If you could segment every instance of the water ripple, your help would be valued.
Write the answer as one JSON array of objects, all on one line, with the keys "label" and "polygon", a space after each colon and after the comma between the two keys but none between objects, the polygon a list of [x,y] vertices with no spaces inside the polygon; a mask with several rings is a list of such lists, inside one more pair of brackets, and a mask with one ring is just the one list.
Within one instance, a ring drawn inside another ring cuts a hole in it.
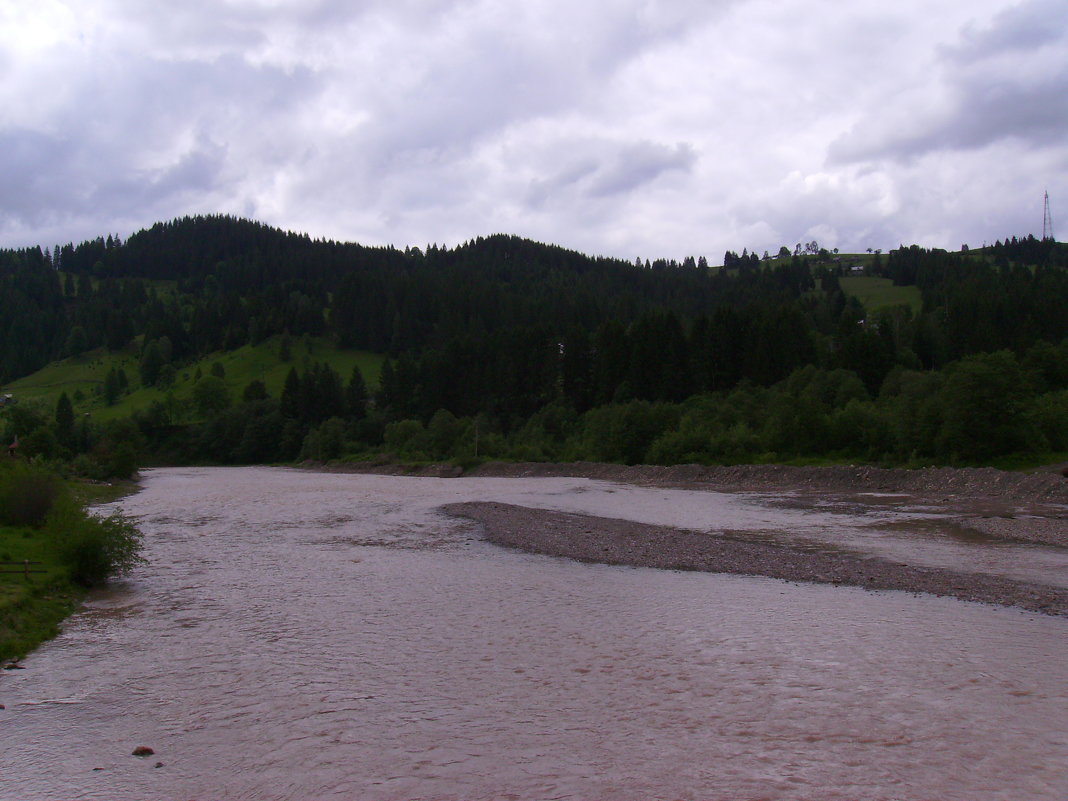
[{"label": "water ripple", "polygon": [[[129,581],[97,596],[19,670],[0,674],[1,798],[428,799],[899,799],[1060,799],[1068,796],[1068,621],[941,599],[735,577],[589,565],[501,550],[472,539],[472,530],[435,512],[440,505],[459,500],[498,500],[584,511],[650,514],[665,506],[697,526],[790,531],[799,513],[725,495],[696,498],[573,479],[454,480],[332,475],[251,468],[152,470],[145,490],[123,504],[143,517],[151,561]],[[796,529],[814,542],[833,542],[844,514]],[[129,755],[141,743],[156,750],[148,761]]]}]

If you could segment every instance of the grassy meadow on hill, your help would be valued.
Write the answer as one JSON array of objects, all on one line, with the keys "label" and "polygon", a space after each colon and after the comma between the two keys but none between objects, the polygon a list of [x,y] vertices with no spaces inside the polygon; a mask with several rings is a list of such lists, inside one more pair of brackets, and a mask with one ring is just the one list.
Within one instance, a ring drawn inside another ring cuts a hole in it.
[{"label": "grassy meadow on hill", "polygon": [[[135,340],[123,351],[114,353],[102,348],[52,363],[30,375],[7,384],[2,391],[15,395],[21,403],[37,404],[49,410],[54,409],[61,393],[65,392],[72,400],[76,414],[87,414],[98,422],[117,420],[149,407],[155,401],[164,402],[169,395],[180,403],[189,401],[197,379],[210,374],[217,363],[223,367],[223,380],[232,399],[239,399],[245,387],[254,380],[262,381],[271,397],[279,398],[286,377],[290,370],[306,371],[313,363],[325,363],[346,379],[357,364],[369,387],[377,389],[383,357],[369,352],[340,349],[324,338],[293,339],[288,360],[283,359],[281,337],[273,337],[257,345],[246,345],[234,351],[213,353],[184,366],[175,374],[173,384],[166,388],[142,386],[139,376],[139,341]],[[129,391],[111,405],[106,404],[104,386],[107,375],[113,369],[122,369],[129,380]]]},{"label": "grassy meadow on hill", "polygon": [[844,276],[839,279],[842,291],[846,296],[853,297],[860,301],[868,313],[873,313],[881,309],[897,306],[907,306],[915,316],[922,311],[922,294],[917,286],[895,286],[890,278],[863,276]]}]

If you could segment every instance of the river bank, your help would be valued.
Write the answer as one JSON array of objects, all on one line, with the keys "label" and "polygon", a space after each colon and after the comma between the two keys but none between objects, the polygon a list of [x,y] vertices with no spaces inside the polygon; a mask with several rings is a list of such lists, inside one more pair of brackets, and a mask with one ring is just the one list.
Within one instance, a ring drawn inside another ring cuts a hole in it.
[{"label": "river bank", "polygon": [[[330,465],[330,472],[358,472],[445,477],[543,478],[569,476],[647,487],[738,493],[761,493],[771,505],[802,509],[818,507],[860,513],[877,505],[935,512],[956,527],[996,540],[1068,547],[1068,482],[1061,465],[1025,473],[983,468],[886,469],[867,466],[802,467],[778,465],[700,466],[632,466],[583,462],[563,464],[490,462],[465,472],[453,465]],[[767,576],[780,579],[922,593],[1020,608],[1052,615],[1068,616],[1068,590],[994,575],[903,563],[871,555],[752,540],[743,534],[707,533],[594,516],[540,510],[504,504],[471,502],[446,506],[444,511],[479,523],[488,541],[525,551],[609,564]]]},{"label": "river bank", "polygon": [[1068,590],[985,574],[967,573],[934,567],[910,565],[842,550],[817,550],[777,543],[759,542],[728,533],[714,536],[705,533],[594,516],[543,510],[492,502],[466,502],[443,506],[445,513],[479,523],[486,540],[509,548],[589,562],[665,569],[765,576],[784,580],[860,587],[871,590],[894,590],[954,597],[962,600],[1017,607],[1049,615],[1068,616]]},{"label": "river bank", "polygon": [[[4,562],[0,576],[0,663],[13,664],[44,642],[53,638],[60,632],[63,621],[82,604],[87,592],[86,587],[72,578],[72,566],[63,546],[65,530],[53,531],[47,526],[36,528],[25,526],[0,526],[0,562]],[[135,493],[141,488],[133,481],[100,482],[68,481],[64,486],[78,508],[91,512],[92,508]]]},{"label": "river bank", "polygon": [[[741,536],[743,530],[779,543],[845,548],[856,540],[818,536],[831,525],[856,526],[861,542],[907,514],[839,515],[768,508],[768,495],[682,492],[579,479],[411,479],[256,467],[146,469],[142,491],[122,501],[122,509],[144,527],[147,563],[129,580],[97,593],[64,627],[64,634],[23,661],[24,670],[0,671],[5,781],[23,798],[357,798],[370,800],[524,798],[758,798],[887,801],[891,798],[988,799],[1064,799],[1068,783],[1064,751],[1068,618],[901,592],[865,592],[819,584],[584,564],[567,558],[537,557],[479,539],[473,523],[447,518],[438,510],[453,503],[487,502],[568,513],[564,535],[610,516]],[[519,535],[549,519],[506,512]],[[131,755],[142,744],[156,751],[150,760]],[[1011,546],[1001,564],[1030,548]],[[607,532],[624,545],[626,528]],[[649,539],[658,554],[671,547]]]},{"label": "river bank", "polygon": [[859,466],[803,467],[776,465],[705,466],[701,465],[656,466],[595,463],[521,463],[489,462],[466,471],[451,463],[413,466],[399,464],[337,463],[326,465],[306,463],[307,468],[324,471],[438,477],[504,477],[508,478],[575,477],[652,487],[727,492],[781,493],[779,503],[801,507],[830,501],[843,506],[862,500],[868,506],[875,496],[884,505],[926,506],[950,513],[958,526],[995,538],[1068,547],[1068,481],[1059,465],[1026,473],[985,468],[930,468],[908,469]]},{"label": "river bank", "polygon": [[[874,504],[937,510],[961,528],[998,540],[1068,547],[1068,481],[1058,467],[1026,473],[977,468],[884,469],[867,466],[804,467],[774,465],[702,466],[630,466],[581,463],[570,465],[513,465],[500,463],[483,465],[475,474],[507,476],[573,475],[645,486],[727,492],[782,493],[773,503],[794,508],[830,507],[846,511]],[[844,551],[819,551],[751,540],[727,533],[716,537],[673,528],[520,509],[467,504],[448,511],[479,522],[492,542],[529,551],[616,564],[769,576],[781,579],[914,592],[1017,607],[1052,615],[1068,616],[1068,592],[1062,589],[990,575],[908,564]]]}]

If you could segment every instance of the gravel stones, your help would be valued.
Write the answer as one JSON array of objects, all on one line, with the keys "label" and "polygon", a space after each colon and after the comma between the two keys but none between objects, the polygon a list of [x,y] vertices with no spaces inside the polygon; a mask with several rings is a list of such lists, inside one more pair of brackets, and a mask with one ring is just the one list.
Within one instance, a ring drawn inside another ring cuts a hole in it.
[{"label": "gravel stones", "polygon": [[1017,607],[1046,614],[1068,616],[1068,590],[983,574],[964,573],[942,568],[909,565],[843,550],[810,550],[783,544],[751,541],[740,535],[715,535],[622,520],[535,509],[494,502],[466,502],[444,506],[446,513],[479,522],[486,539],[496,544],[535,553],[566,557],[581,561],[669,569],[765,576],[780,579],[862,587],[871,590],[900,590]]}]

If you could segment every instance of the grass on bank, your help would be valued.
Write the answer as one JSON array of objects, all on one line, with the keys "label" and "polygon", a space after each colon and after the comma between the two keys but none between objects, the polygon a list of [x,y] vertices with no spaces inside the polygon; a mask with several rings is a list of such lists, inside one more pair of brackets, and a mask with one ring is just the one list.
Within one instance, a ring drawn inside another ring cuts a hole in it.
[{"label": "grass on bank", "polygon": [[83,507],[109,503],[132,494],[140,490],[140,486],[135,481],[116,479],[108,482],[81,480],[73,480],[68,483],[68,488],[74,501],[79,505]]},{"label": "grass on bank", "polygon": [[978,467],[992,467],[1000,470],[1022,472],[1039,472],[1063,468],[1068,461],[1068,451],[1060,452],[1047,452],[1031,454],[1012,454],[1001,457],[997,457],[981,464],[968,465]]},{"label": "grass on bank", "polygon": [[0,639],[0,662],[21,657],[58,632],[60,623],[78,605],[87,588],[104,583],[110,575],[123,574],[140,561],[141,536],[132,523],[116,513],[104,518],[86,513],[85,498],[91,495],[111,500],[117,490],[112,486],[106,496],[100,490],[74,491],[46,468],[6,459],[0,466]]},{"label": "grass on bank", "polygon": [[22,657],[42,642],[58,635],[60,622],[73,611],[84,594],[84,589],[71,583],[66,566],[61,563],[49,537],[22,527],[0,526],[0,562],[8,563],[29,560],[31,569],[44,571],[23,575],[21,565],[0,564],[0,606],[0,662]]}]

